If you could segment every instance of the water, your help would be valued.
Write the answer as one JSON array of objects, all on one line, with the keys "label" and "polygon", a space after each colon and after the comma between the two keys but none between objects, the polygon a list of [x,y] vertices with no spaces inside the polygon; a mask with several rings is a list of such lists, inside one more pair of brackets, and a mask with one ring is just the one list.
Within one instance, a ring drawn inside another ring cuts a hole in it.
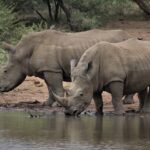
[{"label": "water", "polygon": [[27,114],[19,112],[0,112],[0,150],[150,150],[150,116],[127,116],[125,117],[105,116],[101,118],[89,116],[83,116],[79,118],[69,117],[71,118],[66,118],[65,116],[61,115],[48,116],[43,118],[29,118]]}]

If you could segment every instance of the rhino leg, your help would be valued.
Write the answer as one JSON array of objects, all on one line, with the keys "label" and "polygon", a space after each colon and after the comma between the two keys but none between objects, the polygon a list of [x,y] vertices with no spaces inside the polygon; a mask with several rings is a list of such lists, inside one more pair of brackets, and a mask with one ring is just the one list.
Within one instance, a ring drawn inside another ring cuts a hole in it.
[{"label": "rhino leg", "polygon": [[125,112],[122,101],[123,93],[123,83],[121,82],[111,82],[109,85],[110,92],[112,96],[112,103],[114,107],[114,111],[116,112],[113,112],[117,115],[121,115],[126,113]]},{"label": "rhino leg", "polygon": [[133,98],[134,94],[130,94],[132,95],[126,95],[123,100],[123,103],[126,104],[133,104],[134,102]]},{"label": "rhino leg", "polygon": [[103,102],[101,93],[96,92],[96,93],[93,94],[93,98],[95,103],[96,109],[96,115],[103,115]]},{"label": "rhino leg", "polygon": [[139,101],[139,112],[141,112],[143,108],[145,101],[147,97],[147,90],[146,89],[138,93]]},{"label": "rhino leg", "polygon": [[62,83],[63,81],[62,75],[61,73],[45,72],[44,74],[44,78],[48,88],[49,93],[49,97],[47,102],[45,103],[50,106],[51,106],[55,103],[53,102],[57,103],[55,101],[52,93],[51,90],[53,90],[53,92],[60,96],[64,96],[64,92]]},{"label": "rhino leg", "polygon": [[148,90],[147,92],[147,89],[144,90],[139,93],[139,98],[140,102],[139,109],[140,112],[150,112],[150,91]]}]

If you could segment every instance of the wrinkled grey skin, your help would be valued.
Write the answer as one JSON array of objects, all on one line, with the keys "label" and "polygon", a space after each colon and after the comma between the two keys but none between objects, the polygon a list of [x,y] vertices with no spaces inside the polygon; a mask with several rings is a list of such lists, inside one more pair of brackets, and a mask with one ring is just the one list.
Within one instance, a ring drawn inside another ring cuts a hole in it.
[{"label": "wrinkled grey skin", "polygon": [[[0,76],[1,81],[0,82],[1,86],[0,87],[0,91],[4,91],[7,92],[13,89],[19,85],[19,84],[23,82],[26,76],[24,72],[23,71],[23,70],[20,65],[20,62],[16,61],[15,60],[14,56],[13,53],[10,53],[9,56],[9,62],[6,66],[1,69]],[[15,64],[14,62],[15,61]],[[18,70],[20,71],[17,71]]]},{"label": "wrinkled grey skin", "polygon": [[126,41],[118,43],[101,42],[90,48],[83,54],[77,66],[73,70],[71,74],[73,83],[68,91],[68,98],[58,96],[54,93],[55,99],[65,107],[68,113],[76,115],[80,114],[90,103],[93,96],[95,101],[97,112],[98,114],[102,114],[103,104],[101,96],[101,92],[104,90],[111,93],[112,97],[112,103],[114,107],[114,113],[119,115],[125,113],[125,111],[121,100],[123,96],[137,92],[139,93],[140,105],[140,111],[141,109],[150,111],[150,101],[146,101],[147,92],[147,88],[150,84],[150,75],[149,77],[150,71],[150,42],[144,41],[140,41],[133,39],[131,39]]},{"label": "wrinkled grey skin", "polygon": [[63,96],[64,93],[63,88],[62,81],[70,81],[70,60],[75,59],[78,61],[79,59],[86,49],[92,46],[99,41],[118,42],[125,40],[129,38],[128,34],[121,30],[101,30],[95,29],[90,31],[75,33],[69,33],[61,32],[53,30],[48,30],[40,32],[31,33],[21,39],[19,43],[15,46],[10,45],[5,43],[3,48],[9,51],[9,61],[7,65],[1,70],[0,79],[0,92],[7,92],[13,89],[17,86],[23,82],[26,76],[36,76],[44,79],[47,85],[49,92],[49,96],[48,105],[52,105],[54,101],[55,101],[53,97],[50,89],[60,96]]}]

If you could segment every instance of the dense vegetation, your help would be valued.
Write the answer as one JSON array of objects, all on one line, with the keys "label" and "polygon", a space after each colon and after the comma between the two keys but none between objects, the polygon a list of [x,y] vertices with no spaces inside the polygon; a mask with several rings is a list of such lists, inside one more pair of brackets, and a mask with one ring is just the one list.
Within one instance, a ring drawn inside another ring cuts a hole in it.
[{"label": "dense vegetation", "polygon": [[[2,41],[6,41],[8,42],[15,43],[21,38],[22,34],[33,31],[37,31],[49,28],[58,28],[62,30],[68,30],[77,31],[86,30],[92,28],[97,28],[102,26],[112,21],[117,20],[131,19],[136,18],[135,16],[142,18],[146,15],[149,16],[150,14],[150,0],[29,0],[31,1],[23,0],[0,0],[0,46]],[[0,50],[1,54],[0,55],[0,61],[5,59],[4,51]]]}]

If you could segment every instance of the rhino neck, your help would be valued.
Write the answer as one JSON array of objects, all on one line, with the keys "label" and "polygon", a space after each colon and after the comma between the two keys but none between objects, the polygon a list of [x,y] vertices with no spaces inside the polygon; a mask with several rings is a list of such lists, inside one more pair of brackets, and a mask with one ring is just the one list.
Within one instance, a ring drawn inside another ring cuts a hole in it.
[{"label": "rhino neck", "polygon": [[[90,58],[92,62],[92,69],[90,75],[91,81],[93,85],[93,88],[94,92],[98,91],[102,91],[103,85],[103,74],[104,70],[103,65],[103,61],[104,49],[99,46],[99,44],[95,44],[97,45],[93,46],[93,50],[90,51],[91,55],[91,58]],[[88,55],[90,55],[89,53]]]},{"label": "rhino neck", "polygon": [[22,69],[22,73],[26,76],[28,75],[29,76],[33,75],[32,74],[30,70],[29,59],[26,58],[25,60],[20,62],[20,64]]},{"label": "rhino neck", "polygon": [[97,57],[96,60],[93,61],[94,69],[93,68],[93,73],[91,81],[93,85],[93,88],[94,92],[98,91],[102,91],[103,85],[103,76],[102,65],[101,60],[102,62],[101,58]]},{"label": "rhino neck", "polygon": [[101,59],[102,55],[100,55],[99,51],[98,53],[98,48],[97,44],[93,46],[88,49],[82,56],[79,62],[77,67],[78,67],[80,71],[80,67],[81,69],[83,65],[84,67],[87,63],[91,63],[91,68],[87,73],[87,75],[93,87],[94,92],[101,88],[102,86],[102,82],[98,82],[102,79],[102,74],[100,74],[101,72]]}]

